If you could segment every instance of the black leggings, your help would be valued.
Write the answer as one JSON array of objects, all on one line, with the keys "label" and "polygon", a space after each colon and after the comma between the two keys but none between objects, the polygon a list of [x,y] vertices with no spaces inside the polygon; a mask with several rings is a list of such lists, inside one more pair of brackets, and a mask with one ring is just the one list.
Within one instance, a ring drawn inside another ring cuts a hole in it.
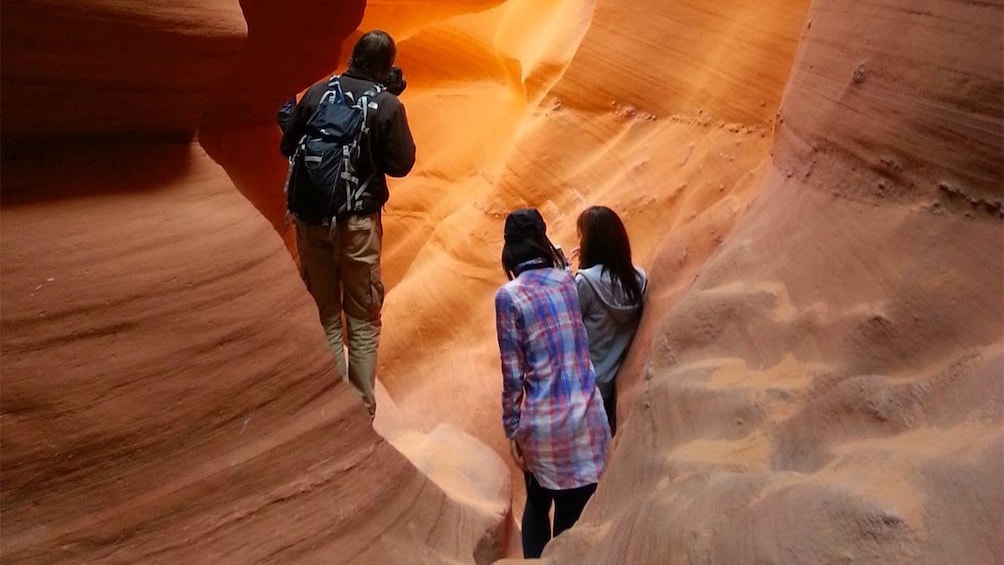
[{"label": "black leggings", "polygon": [[596,489],[596,483],[576,488],[564,490],[553,490],[542,487],[530,472],[524,471],[527,498],[522,520],[522,538],[524,558],[540,558],[544,548],[552,537],[552,531],[549,514],[553,501],[554,507],[554,519],[553,536],[557,536],[572,526],[578,519],[584,507]]}]

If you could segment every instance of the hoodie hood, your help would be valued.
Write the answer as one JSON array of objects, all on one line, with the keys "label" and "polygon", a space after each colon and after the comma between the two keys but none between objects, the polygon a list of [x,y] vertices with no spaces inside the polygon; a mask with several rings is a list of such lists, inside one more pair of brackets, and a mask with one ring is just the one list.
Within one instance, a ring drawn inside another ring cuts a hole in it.
[{"label": "hoodie hood", "polygon": [[[588,282],[595,295],[608,310],[611,317],[619,323],[625,323],[632,320],[641,307],[641,302],[630,302],[625,292],[619,283],[615,283],[609,272],[603,272],[603,265],[596,265],[587,269],[579,270],[577,274]],[[644,296],[647,284],[647,276],[643,269],[635,266],[635,272]]]},{"label": "hoodie hood", "polygon": [[[575,277],[583,315],[583,319],[590,345],[590,357],[596,372],[596,383],[604,399],[610,399],[614,390],[614,380],[641,318],[642,302],[630,303],[620,284],[615,284],[609,273],[604,273],[601,264],[587,269],[579,270]],[[648,278],[642,269],[634,267],[644,295]]]}]

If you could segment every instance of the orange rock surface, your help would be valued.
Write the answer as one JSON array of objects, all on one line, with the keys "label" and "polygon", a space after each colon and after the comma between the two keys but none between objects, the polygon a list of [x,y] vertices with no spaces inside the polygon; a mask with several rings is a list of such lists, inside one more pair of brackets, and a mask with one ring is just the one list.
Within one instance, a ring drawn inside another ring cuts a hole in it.
[{"label": "orange rock surface", "polygon": [[[1004,561],[1004,427],[1004,136],[1004,3],[911,2],[584,0],[126,2],[119,0],[4,0],[0,28],[2,116],[0,231],[0,552],[10,562],[231,562],[484,563],[520,555],[515,527],[525,496],[502,437],[492,295],[504,279],[499,263],[502,218],[514,206],[539,206],[556,244],[575,247],[574,217],[587,205],[608,204],[625,218],[636,259],[652,278],[642,326],[619,377],[620,430],[600,487],[577,526],[548,545],[545,563],[992,563]],[[420,152],[412,175],[393,182],[385,219],[385,321],[380,353],[381,408],[373,431],[357,398],[337,380],[311,300],[299,280],[281,190],[285,170],[273,117],[281,101],[341,67],[359,31],[380,27],[394,33],[409,86],[403,97]]]}]

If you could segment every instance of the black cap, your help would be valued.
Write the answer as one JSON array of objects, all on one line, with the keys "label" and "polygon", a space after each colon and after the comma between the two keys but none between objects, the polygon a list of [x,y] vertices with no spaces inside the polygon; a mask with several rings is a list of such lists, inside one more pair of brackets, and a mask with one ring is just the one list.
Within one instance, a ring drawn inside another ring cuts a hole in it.
[{"label": "black cap", "polygon": [[546,238],[546,225],[542,216],[538,210],[534,208],[523,208],[511,212],[506,218],[504,230],[504,239],[507,241],[512,241],[524,239],[535,239]]}]

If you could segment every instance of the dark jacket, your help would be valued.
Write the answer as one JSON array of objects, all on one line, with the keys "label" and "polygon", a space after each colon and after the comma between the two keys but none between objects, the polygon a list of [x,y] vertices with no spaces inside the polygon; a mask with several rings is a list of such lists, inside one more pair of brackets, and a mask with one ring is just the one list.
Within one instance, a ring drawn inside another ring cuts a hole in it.
[{"label": "dark jacket", "polygon": [[[415,162],[416,147],[407,120],[404,106],[394,94],[384,91],[374,99],[378,106],[376,112],[371,112],[368,118],[369,134],[362,139],[363,153],[359,165],[360,178],[366,178],[375,171],[368,190],[372,196],[371,203],[364,212],[369,213],[379,211],[389,198],[386,176],[403,177],[410,172]],[[280,148],[285,157],[291,157],[306,130],[306,124],[315,111],[330,79],[326,78],[310,87],[295,108],[282,137]],[[339,77],[343,90],[352,93],[354,97],[358,97],[374,86],[373,82],[344,74]]]}]

